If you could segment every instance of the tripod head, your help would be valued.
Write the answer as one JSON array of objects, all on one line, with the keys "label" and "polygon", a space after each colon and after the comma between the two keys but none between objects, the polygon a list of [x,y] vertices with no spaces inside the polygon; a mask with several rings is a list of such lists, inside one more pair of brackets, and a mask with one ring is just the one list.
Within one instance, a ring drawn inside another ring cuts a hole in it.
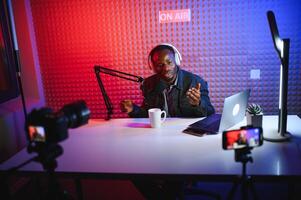
[{"label": "tripod head", "polygon": [[251,150],[254,148],[251,147],[246,147],[239,149],[235,149],[235,161],[237,162],[241,162],[242,164],[242,179],[247,179],[246,168],[246,164],[249,162],[253,163],[253,158],[249,155],[251,154]]},{"label": "tripod head", "polygon": [[251,162],[251,163],[253,162],[253,158],[250,156],[251,152],[251,150],[254,148],[250,147],[246,147],[239,149],[235,149],[235,160],[236,162],[240,162],[244,164],[248,163],[246,162]]},{"label": "tripod head", "polygon": [[249,162],[253,163],[253,159],[250,155],[253,148],[251,147],[246,147],[239,149],[235,149],[235,161],[237,162],[241,162],[242,164],[242,174],[239,178],[239,179],[235,181],[228,195],[227,199],[234,199],[234,196],[239,184],[241,184],[241,199],[246,200],[248,199],[248,191],[250,188],[251,194],[252,194],[254,199],[258,199],[257,196],[253,183],[250,176],[247,175],[246,170],[246,164]]},{"label": "tripod head", "polygon": [[29,153],[34,152],[38,153],[34,160],[42,165],[44,170],[48,172],[54,172],[54,171],[57,167],[57,163],[56,158],[62,155],[63,153],[63,149],[59,144],[55,143],[39,143],[35,142],[37,143],[29,143],[27,149]]}]

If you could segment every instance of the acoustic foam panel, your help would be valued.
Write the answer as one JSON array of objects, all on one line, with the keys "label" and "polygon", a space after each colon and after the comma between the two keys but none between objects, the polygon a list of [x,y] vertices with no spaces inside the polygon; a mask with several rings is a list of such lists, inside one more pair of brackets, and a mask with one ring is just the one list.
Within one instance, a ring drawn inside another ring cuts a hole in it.
[{"label": "acoustic foam panel", "polygon": [[[291,38],[288,102],[288,114],[301,114],[301,86],[300,82],[301,48],[301,9],[300,2],[296,0],[243,1],[239,0],[211,1],[200,0],[182,1],[166,0],[162,1],[120,0],[115,1],[103,0],[31,0],[31,6],[43,81],[47,105],[55,109],[59,109],[65,104],[78,99],[84,99],[87,103],[92,112],[92,118],[105,118],[106,110],[94,73],[93,66],[98,65],[145,77],[152,74],[147,65],[147,57],[150,50],[159,43],[166,42],[171,43],[177,47],[183,56],[182,68],[202,76],[209,83],[209,87],[211,100],[217,111],[221,113],[224,98],[247,88],[252,88],[250,102],[262,104],[265,114],[277,114],[278,110],[279,82],[280,63],[273,45],[266,15],[267,10],[274,10],[281,38]],[[119,102],[124,99],[132,99],[136,104],[141,104],[142,98],[138,83],[131,82],[107,75],[101,74],[105,88],[114,105],[114,112],[113,117],[118,118],[128,116],[120,112]],[[159,23],[159,10],[191,9],[191,22]],[[250,73],[252,69],[260,69],[260,79],[250,79]]]}]

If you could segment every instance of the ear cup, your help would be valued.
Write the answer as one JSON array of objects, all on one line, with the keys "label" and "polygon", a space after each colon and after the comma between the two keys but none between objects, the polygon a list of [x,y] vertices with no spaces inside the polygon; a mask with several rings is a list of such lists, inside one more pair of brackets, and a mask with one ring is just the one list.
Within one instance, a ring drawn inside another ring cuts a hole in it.
[{"label": "ear cup", "polygon": [[151,57],[152,51],[151,51],[148,57],[148,65],[151,70],[153,70],[153,65],[151,60],[153,58]]},{"label": "ear cup", "polygon": [[179,57],[178,53],[176,53],[174,54],[175,60],[175,64],[179,66],[181,62]]},{"label": "ear cup", "polygon": [[180,66],[182,59],[182,57],[180,53],[177,49],[177,48],[172,45],[168,43],[162,43],[158,45],[153,48],[150,52],[148,58],[148,64],[150,69],[152,70],[153,68],[152,59],[152,55],[155,49],[159,48],[161,46],[166,46],[172,49],[174,53],[175,60],[175,64],[178,66]]}]

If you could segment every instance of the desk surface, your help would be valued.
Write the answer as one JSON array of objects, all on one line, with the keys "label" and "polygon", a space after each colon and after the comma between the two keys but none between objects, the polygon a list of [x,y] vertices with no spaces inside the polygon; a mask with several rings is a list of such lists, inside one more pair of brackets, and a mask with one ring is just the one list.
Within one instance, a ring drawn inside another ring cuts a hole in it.
[{"label": "desk surface", "polygon": [[[231,176],[241,174],[242,164],[234,162],[234,150],[222,150],[222,134],[201,137],[193,136],[181,132],[190,124],[201,118],[191,119],[168,118],[164,123],[160,129],[149,128],[148,119],[142,118],[138,119],[114,119],[109,121],[97,120],[90,120],[88,125],[75,129],[69,129],[69,138],[61,143],[64,149],[64,154],[58,158],[58,167],[55,172],[60,173],[88,175],[155,175],[208,176]],[[273,143],[264,141],[263,146],[252,149],[252,156],[255,163],[248,163],[247,168],[248,175],[263,176],[301,176],[301,149],[300,145],[301,137],[301,119],[296,116],[288,116],[288,131],[292,133],[293,137],[290,142],[280,143]],[[0,170],[6,169],[19,164],[29,158],[34,156],[34,154],[28,154],[24,149],[18,153],[0,166]],[[277,131],[277,116],[264,116],[263,123],[264,132]],[[25,172],[41,172],[42,169],[39,163],[31,163],[20,169]],[[236,128],[246,124],[244,121],[231,128]]]}]

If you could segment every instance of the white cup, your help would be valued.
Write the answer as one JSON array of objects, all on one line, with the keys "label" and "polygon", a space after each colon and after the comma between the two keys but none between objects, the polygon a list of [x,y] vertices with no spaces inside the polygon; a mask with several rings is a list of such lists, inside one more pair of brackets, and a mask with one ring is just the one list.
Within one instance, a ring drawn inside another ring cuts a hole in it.
[{"label": "white cup", "polygon": [[[166,112],[163,110],[162,112],[161,109],[157,108],[153,108],[148,110],[149,120],[150,118],[150,124],[152,128],[160,128],[162,123],[165,121],[166,117]],[[163,118],[161,118],[162,114],[163,112]]]}]

